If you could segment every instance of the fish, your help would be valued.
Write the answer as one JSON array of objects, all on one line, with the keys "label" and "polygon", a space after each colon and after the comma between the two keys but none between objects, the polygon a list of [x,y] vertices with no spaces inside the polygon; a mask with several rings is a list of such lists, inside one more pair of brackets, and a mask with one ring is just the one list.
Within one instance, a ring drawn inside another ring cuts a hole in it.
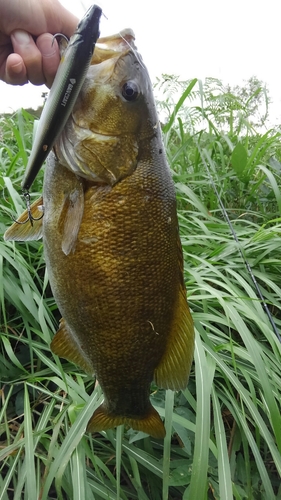
[{"label": "fish", "polygon": [[[43,237],[45,259],[52,291],[62,317],[58,330],[51,343],[53,353],[74,363],[91,376],[95,376],[103,391],[104,399],[89,421],[87,430],[92,433],[113,428],[122,424],[160,439],[165,436],[165,425],[149,399],[152,380],[159,388],[177,390],[184,389],[187,385],[194,352],[194,327],[187,300],[183,272],[183,255],[178,226],[175,190],[165,152],[149,74],[135,45],[133,30],[127,29],[115,35],[99,39],[85,80],[70,117],[48,158],[44,177],[43,196],[30,206],[35,218],[40,216],[44,204],[44,218],[31,224],[13,224],[4,235],[6,240],[31,240]],[[26,211],[19,220],[26,220]]]},{"label": "fish", "polygon": [[93,55],[95,44],[99,36],[99,23],[102,11],[98,6],[92,5],[86,12],[80,21],[67,46],[63,54],[50,92],[38,125],[33,146],[22,183],[22,188],[24,192],[30,188],[36,176],[42,165],[52,148],[56,139],[60,134],[64,127],[69,117],[83,83]]}]

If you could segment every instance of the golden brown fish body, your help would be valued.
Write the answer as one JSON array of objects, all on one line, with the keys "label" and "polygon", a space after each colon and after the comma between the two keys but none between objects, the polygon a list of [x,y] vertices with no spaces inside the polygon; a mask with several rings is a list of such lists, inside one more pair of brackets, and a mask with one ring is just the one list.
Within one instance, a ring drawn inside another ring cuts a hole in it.
[{"label": "golden brown fish body", "polygon": [[186,387],[193,354],[193,326],[187,304],[183,277],[182,252],[179,238],[174,189],[164,151],[148,73],[134,47],[132,32],[127,31],[122,33],[127,42],[119,36],[101,39],[86,80],[70,120],[56,147],[56,155],[49,158],[44,181],[44,203],[43,234],[46,262],[52,289],[63,319],[51,345],[55,353],[76,363],[89,373],[95,373],[104,393],[104,404],[97,409],[89,423],[88,429],[93,432],[124,423],[157,437],[163,437],[165,433],[163,423],[149,401],[150,384],[153,378],[160,387],[178,389]]}]

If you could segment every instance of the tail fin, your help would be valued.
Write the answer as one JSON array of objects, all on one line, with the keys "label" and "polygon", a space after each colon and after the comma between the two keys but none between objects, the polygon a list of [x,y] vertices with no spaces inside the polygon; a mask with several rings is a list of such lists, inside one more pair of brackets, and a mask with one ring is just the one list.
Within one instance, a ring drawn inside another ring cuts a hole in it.
[{"label": "tail fin", "polygon": [[102,403],[94,413],[88,424],[87,431],[92,433],[111,428],[124,424],[129,426],[135,430],[144,432],[151,435],[152,437],[160,439],[165,437],[166,434],[164,425],[159,415],[152,405],[150,406],[148,414],[142,418],[133,418],[122,416],[111,415],[107,410],[106,406]]}]

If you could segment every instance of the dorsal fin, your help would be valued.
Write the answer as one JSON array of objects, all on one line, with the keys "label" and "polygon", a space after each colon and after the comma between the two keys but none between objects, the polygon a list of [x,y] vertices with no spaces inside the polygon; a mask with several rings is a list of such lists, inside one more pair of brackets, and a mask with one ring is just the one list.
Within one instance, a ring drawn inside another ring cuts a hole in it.
[{"label": "dorsal fin", "polygon": [[171,333],[169,336],[164,356],[154,372],[154,378],[156,383],[160,388],[178,390],[186,388],[188,381],[190,369],[193,357],[194,347],[194,333],[193,322],[191,317],[184,290],[180,290],[174,318],[171,328]]},{"label": "dorsal fin", "polygon": [[178,295],[175,305],[174,316],[171,327],[171,331],[168,340],[164,356],[154,372],[154,378],[157,385],[162,388],[167,389],[178,390],[186,388],[188,381],[194,350],[194,330],[193,321],[189,309],[186,297],[186,291],[183,276],[183,257],[181,244],[179,234],[178,237],[178,254],[179,276],[180,281]]}]

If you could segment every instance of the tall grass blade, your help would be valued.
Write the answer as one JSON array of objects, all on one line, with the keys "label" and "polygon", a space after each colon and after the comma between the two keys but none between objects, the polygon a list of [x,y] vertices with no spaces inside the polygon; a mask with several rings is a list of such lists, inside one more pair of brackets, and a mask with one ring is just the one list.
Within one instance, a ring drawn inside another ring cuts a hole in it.
[{"label": "tall grass blade", "polygon": [[215,364],[208,355],[206,356],[201,339],[196,331],[195,354],[196,386],[197,400],[196,427],[192,472],[190,487],[184,496],[184,500],[191,500],[197,498],[203,500],[207,498],[207,475],[209,451],[210,421],[210,397],[212,384],[215,371]]},{"label": "tall grass blade", "polygon": [[174,391],[170,390],[166,390],[165,409],[165,423],[166,435],[164,439],[163,462],[163,500],[168,500],[169,494],[169,487],[170,465],[171,444],[172,432],[173,409],[174,399]]},{"label": "tall grass blade", "polygon": [[194,78],[189,84],[176,104],[170,118],[168,122],[163,128],[163,133],[167,134],[171,128],[175,120],[177,114],[179,110],[182,106],[184,102],[189,95],[196,84],[198,79]]},{"label": "tall grass blade", "polygon": [[214,425],[216,438],[216,442],[218,447],[218,474],[219,484],[220,498],[226,500],[232,500],[233,498],[231,475],[228,453],[227,446],[227,442],[225,430],[221,414],[221,410],[218,397],[216,392],[214,388],[212,388],[212,396],[214,415]]},{"label": "tall grass blade", "polygon": [[121,490],[121,476],[122,456],[122,443],[124,431],[124,425],[121,425],[117,427],[116,434],[116,469],[117,489],[117,500],[120,500]]},{"label": "tall grass blade", "polygon": [[37,486],[36,481],[36,477],[34,455],[34,442],[33,438],[32,417],[29,395],[28,389],[28,385],[25,383],[24,390],[24,423],[25,445],[25,449],[26,457],[25,461],[27,494],[28,499],[33,500],[37,500],[38,496]]}]

